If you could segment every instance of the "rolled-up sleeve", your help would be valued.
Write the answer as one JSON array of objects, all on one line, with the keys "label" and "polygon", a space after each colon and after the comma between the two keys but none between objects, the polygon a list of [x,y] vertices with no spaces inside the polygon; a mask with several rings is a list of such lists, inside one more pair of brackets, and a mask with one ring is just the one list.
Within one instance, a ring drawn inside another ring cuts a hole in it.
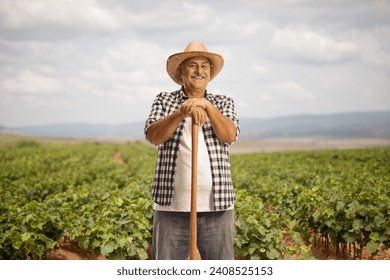
[{"label": "rolled-up sleeve", "polygon": [[237,116],[233,99],[229,97],[226,97],[226,102],[225,100],[224,105],[222,108],[222,114],[226,116],[228,118],[235,124],[236,128],[236,137],[234,141],[231,143],[233,143],[238,140],[238,136],[240,132],[239,120],[237,117]]},{"label": "rolled-up sleeve", "polygon": [[150,113],[145,123],[144,131],[145,139],[147,136],[147,131],[151,124],[165,117],[164,113],[165,111],[163,99],[164,92],[160,92],[155,98],[152,104]]},{"label": "rolled-up sleeve", "polygon": [[208,97],[210,98],[208,99],[217,107],[220,112],[234,123],[236,127],[236,136],[234,141],[229,144],[232,144],[237,141],[240,131],[239,119],[237,117],[234,101],[232,98],[224,95],[216,95]]}]

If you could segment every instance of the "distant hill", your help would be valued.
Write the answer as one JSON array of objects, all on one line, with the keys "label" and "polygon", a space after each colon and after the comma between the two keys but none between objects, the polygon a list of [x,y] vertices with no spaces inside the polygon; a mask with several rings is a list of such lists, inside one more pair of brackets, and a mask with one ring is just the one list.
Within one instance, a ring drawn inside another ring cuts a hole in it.
[{"label": "distant hill", "polygon": [[357,113],[345,113],[326,115],[298,115],[265,119],[260,119],[250,118],[241,120],[241,138],[250,139],[285,138],[318,137],[327,138],[369,138],[390,137],[390,112],[361,112]]},{"label": "distant hill", "polygon": [[[297,138],[308,137],[331,138],[390,138],[390,112],[359,112],[357,113],[346,113],[326,115],[297,115],[264,119],[258,118],[240,118],[240,124],[241,132],[240,139],[253,140],[276,138]],[[143,139],[144,122],[134,122],[132,123],[113,125],[104,124],[70,123],[43,125],[37,126],[15,127],[8,127],[0,126],[0,132],[34,136],[77,138],[120,138]]]}]

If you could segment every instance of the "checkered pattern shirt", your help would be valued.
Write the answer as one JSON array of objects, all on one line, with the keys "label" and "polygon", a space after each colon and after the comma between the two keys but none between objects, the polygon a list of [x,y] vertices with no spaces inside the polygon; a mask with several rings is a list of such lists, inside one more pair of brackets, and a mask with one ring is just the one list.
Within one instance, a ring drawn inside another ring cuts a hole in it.
[{"label": "checkered pattern shirt", "polygon": [[[228,152],[228,144],[220,141],[215,134],[210,122],[206,122],[202,127],[207,148],[209,155],[212,175],[214,208],[215,211],[228,209],[236,199],[231,176],[229,150]],[[174,132],[170,139],[158,146],[158,155],[152,188],[151,197],[155,203],[164,206],[170,206],[174,192],[174,181],[176,166],[176,161],[179,149],[179,146],[183,131],[185,119],[183,120]],[[145,125],[144,131],[146,135],[147,130],[152,123],[164,118],[178,110],[181,104],[188,99],[182,89],[172,92],[162,92],[157,95],[152,105],[151,111]],[[214,95],[206,92],[205,98],[213,104],[221,113],[234,122],[237,128],[237,139],[239,132],[239,122],[236,115],[233,99],[223,95]]]}]

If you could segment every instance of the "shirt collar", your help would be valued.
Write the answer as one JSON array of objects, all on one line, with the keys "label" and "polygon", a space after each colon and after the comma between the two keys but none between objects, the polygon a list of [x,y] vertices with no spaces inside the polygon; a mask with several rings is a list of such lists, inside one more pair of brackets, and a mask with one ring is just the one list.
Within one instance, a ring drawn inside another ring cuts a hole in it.
[{"label": "shirt collar", "polygon": [[[184,88],[183,85],[179,91],[179,99],[184,102],[186,100],[189,98],[185,93],[184,90]],[[208,93],[206,88],[205,93],[205,99],[210,100],[212,96],[212,94]]]},{"label": "shirt collar", "polygon": [[188,96],[185,94],[184,89],[182,86],[181,89],[179,91],[179,100],[183,102],[188,99]]}]

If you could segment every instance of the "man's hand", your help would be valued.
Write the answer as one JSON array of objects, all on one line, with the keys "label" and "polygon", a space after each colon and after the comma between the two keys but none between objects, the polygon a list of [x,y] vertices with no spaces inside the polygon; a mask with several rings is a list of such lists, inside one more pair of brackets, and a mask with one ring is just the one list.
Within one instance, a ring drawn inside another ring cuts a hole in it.
[{"label": "man's hand", "polygon": [[207,122],[209,121],[207,114],[205,110],[199,107],[196,107],[192,109],[192,113],[191,113],[193,120],[198,126],[202,126]]},{"label": "man's hand", "polygon": [[228,143],[232,143],[236,139],[237,131],[236,125],[228,118],[221,113],[212,103],[207,100],[203,98],[190,98],[183,103],[180,107],[178,111],[182,118],[190,116],[194,118],[195,123],[201,126],[209,121],[218,139],[223,142]]},{"label": "man's hand", "polygon": [[207,103],[208,101],[204,99],[200,98],[191,98],[184,102],[179,109],[181,114],[185,117],[187,117],[191,116],[196,124],[200,126],[203,126],[207,121],[208,123],[209,119],[206,111]]}]

